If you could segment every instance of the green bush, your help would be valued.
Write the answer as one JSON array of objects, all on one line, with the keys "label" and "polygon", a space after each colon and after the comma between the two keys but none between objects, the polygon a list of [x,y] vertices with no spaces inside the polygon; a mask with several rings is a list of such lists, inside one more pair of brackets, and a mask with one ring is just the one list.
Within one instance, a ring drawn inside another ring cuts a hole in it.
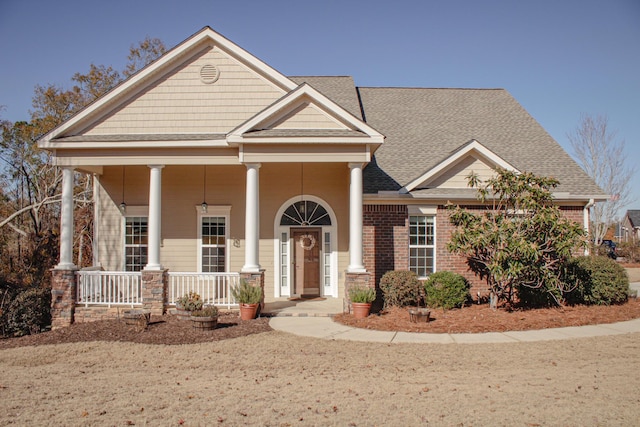
[{"label": "green bush", "polygon": [[22,292],[14,299],[9,307],[7,321],[8,332],[13,335],[17,336],[37,333],[42,331],[51,324],[51,289],[47,287],[42,288],[38,287],[33,287]]},{"label": "green bush", "polygon": [[573,259],[568,265],[567,283],[576,287],[565,297],[568,303],[586,304],[590,305],[597,304],[618,304],[627,301],[629,290],[629,280],[626,271],[615,261],[607,257],[599,256],[586,256]]},{"label": "green bush", "polygon": [[349,288],[349,298],[351,302],[356,303],[371,303],[375,300],[376,296],[375,289],[369,287],[361,286],[355,286]]},{"label": "green bush", "polygon": [[401,271],[389,271],[384,274],[380,281],[380,288],[383,294],[385,307],[395,306],[400,307],[412,305],[419,305],[423,295],[423,288],[414,272],[408,271]]},{"label": "green bush", "polygon": [[231,288],[231,294],[234,299],[237,303],[244,304],[256,304],[262,302],[262,288],[259,286],[255,286],[244,280],[239,285]]},{"label": "green bush", "polygon": [[428,306],[432,308],[438,308],[449,309],[463,306],[471,298],[470,293],[470,284],[463,276],[449,271],[444,271],[431,274],[424,285],[426,295],[425,299]]}]

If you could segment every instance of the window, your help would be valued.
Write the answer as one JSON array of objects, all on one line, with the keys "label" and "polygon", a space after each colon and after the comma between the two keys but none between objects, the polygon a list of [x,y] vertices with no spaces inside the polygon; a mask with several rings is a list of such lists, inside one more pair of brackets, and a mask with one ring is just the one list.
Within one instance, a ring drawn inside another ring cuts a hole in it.
[{"label": "window", "polygon": [[148,218],[140,216],[125,217],[125,271],[140,271],[147,265],[148,229]]},{"label": "window", "polygon": [[226,272],[226,218],[219,216],[203,216],[201,220],[201,264],[202,272]]},{"label": "window", "polygon": [[434,271],[435,228],[435,217],[431,215],[410,215],[409,245],[409,266],[410,270],[415,272],[419,277],[425,277]]}]

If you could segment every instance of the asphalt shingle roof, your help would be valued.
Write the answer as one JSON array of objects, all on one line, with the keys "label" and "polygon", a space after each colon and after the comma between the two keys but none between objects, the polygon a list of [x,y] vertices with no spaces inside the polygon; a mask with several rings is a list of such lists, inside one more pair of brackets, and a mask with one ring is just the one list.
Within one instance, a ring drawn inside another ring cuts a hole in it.
[{"label": "asphalt shingle roof", "polygon": [[640,210],[627,210],[627,215],[633,227],[640,227]]},{"label": "asphalt shingle roof", "polygon": [[364,169],[364,193],[375,193],[381,190],[398,190],[423,174],[451,155],[458,148],[473,138],[520,171],[555,177],[561,182],[556,191],[585,196],[605,195],[594,182],[560,146],[523,108],[505,89],[439,89],[417,88],[358,88],[365,121],[386,137],[385,142],[375,153],[375,160]]},{"label": "asphalt shingle roof", "polygon": [[362,116],[355,85],[352,76],[294,76],[289,78],[297,84],[307,83],[315,89],[339,105],[347,111],[362,121]]}]

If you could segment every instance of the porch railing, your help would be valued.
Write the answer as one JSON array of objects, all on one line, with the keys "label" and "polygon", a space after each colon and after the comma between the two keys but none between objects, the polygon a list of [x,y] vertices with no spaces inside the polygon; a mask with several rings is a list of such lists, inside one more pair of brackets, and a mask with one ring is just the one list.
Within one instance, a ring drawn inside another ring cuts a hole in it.
[{"label": "porch railing", "polygon": [[105,271],[76,271],[77,281],[77,304],[86,306],[93,305],[106,305],[110,307],[113,305],[138,306],[142,304],[141,289],[141,272]]},{"label": "porch railing", "polygon": [[240,277],[239,273],[202,273],[180,272],[168,272],[169,281],[168,300],[168,304],[175,304],[176,300],[191,291],[198,293],[206,304],[208,304],[230,308],[238,306],[231,294],[231,288],[238,285],[240,281]]}]

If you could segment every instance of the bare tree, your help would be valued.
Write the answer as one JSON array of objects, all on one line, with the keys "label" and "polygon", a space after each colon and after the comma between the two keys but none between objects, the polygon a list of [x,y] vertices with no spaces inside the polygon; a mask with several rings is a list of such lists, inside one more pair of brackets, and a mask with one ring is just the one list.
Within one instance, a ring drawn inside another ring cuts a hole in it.
[{"label": "bare tree", "polygon": [[600,246],[609,226],[616,220],[619,210],[633,201],[630,191],[630,182],[636,171],[635,166],[629,166],[626,162],[625,141],[617,139],[617,131],[608,128],[608,116],[583,114],[580,123],[573,132],[567,135],[579,164],[610,197],[609,201],[596,203],[592,208],[591,213],[592,230],[590,234],[595,246]]}]

